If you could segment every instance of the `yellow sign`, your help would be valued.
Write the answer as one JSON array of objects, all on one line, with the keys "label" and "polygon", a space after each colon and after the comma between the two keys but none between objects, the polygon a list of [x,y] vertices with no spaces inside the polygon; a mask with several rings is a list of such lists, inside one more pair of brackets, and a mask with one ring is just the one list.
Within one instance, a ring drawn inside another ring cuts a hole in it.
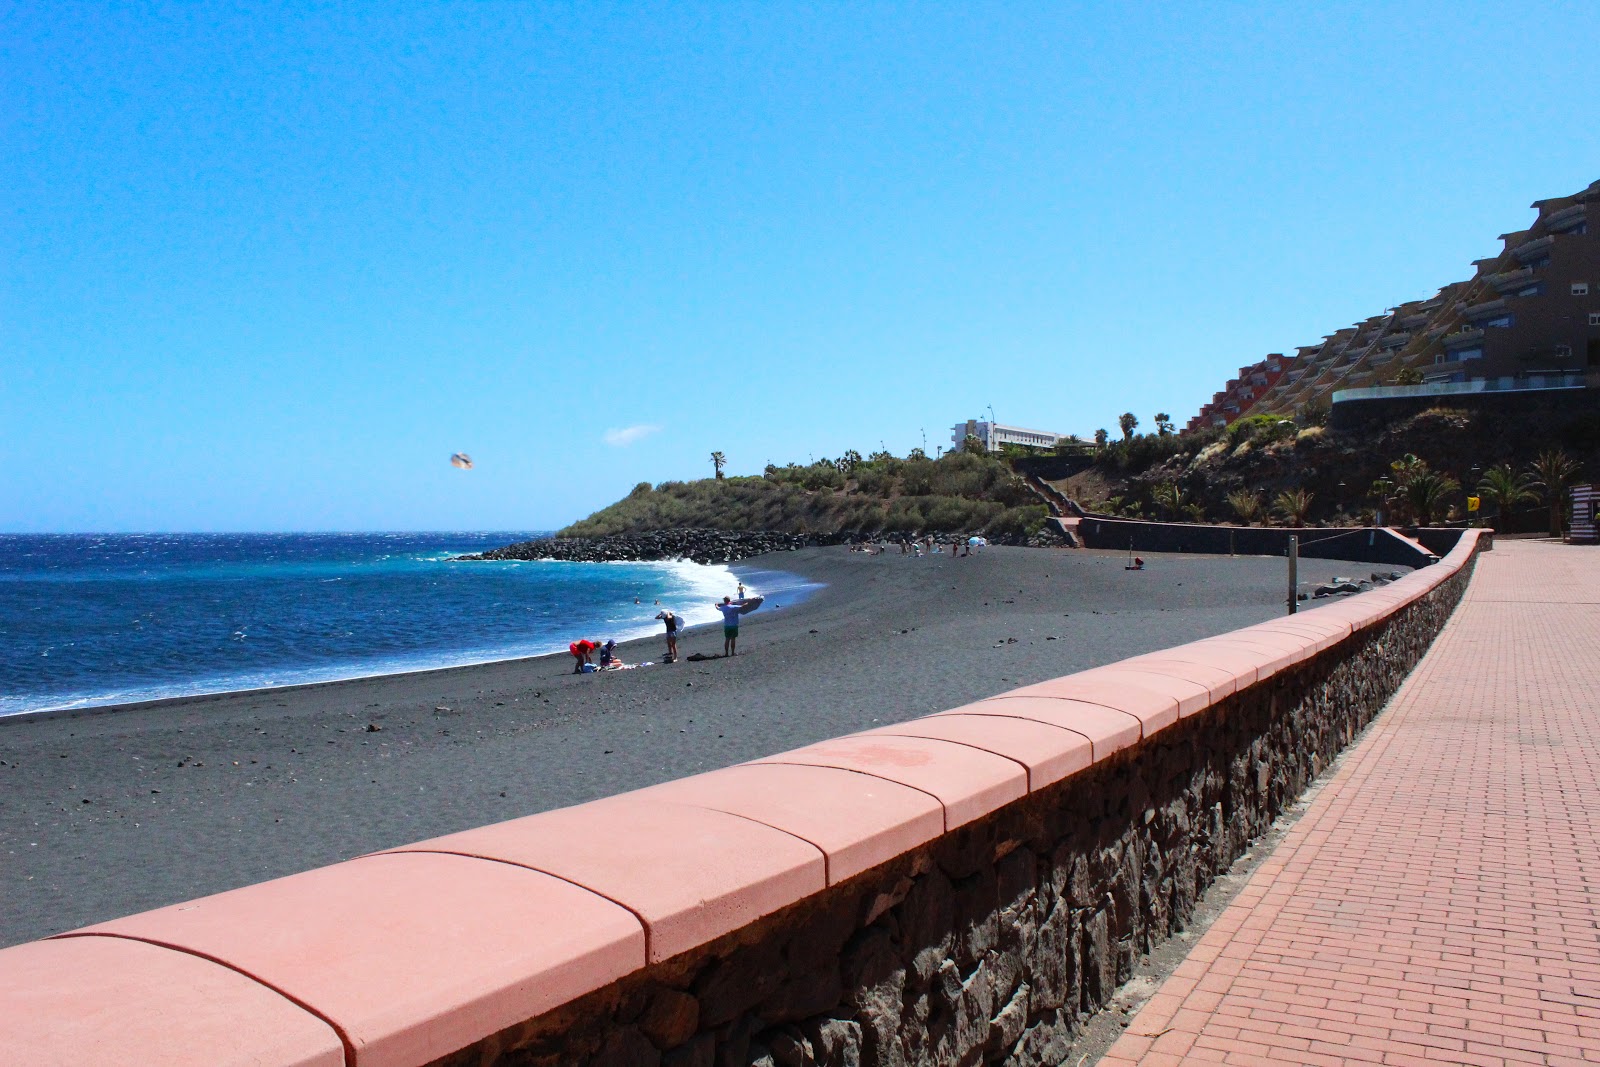
[{"label": "yellow sign", "polygon": [[1480,506],[1480,498],[1476,496],[1469,496],[1467,499],[1467,510],[1470,512],[1475,512],[1479,510]]}]

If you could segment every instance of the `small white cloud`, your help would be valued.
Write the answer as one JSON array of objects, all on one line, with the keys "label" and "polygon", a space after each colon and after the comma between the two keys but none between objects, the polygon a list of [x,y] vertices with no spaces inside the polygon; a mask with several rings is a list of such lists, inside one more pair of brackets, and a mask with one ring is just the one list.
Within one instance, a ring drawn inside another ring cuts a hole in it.
[{"label": "small white cloud", "polygon": [[635,443],[659,431],[662,427],[655,424],[642,424],[621,428],[608,429],[603,435],[604,442],[615,447],[624,447]]}]

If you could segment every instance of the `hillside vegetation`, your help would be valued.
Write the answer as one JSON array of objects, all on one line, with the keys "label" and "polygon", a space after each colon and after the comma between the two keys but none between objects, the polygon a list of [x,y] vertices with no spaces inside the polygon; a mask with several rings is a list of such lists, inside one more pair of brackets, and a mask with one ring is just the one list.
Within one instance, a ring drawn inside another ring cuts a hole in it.
[{"label": "hillside vegetation", "polygon": [[903,459],[881,452],[864,459],[856,453],[807,465],[768,466],[763,475],[640,484],[625,498],[558,532],[561,537],[603,537],[688,528],[826,535],[982,534],[997,539],[1022,539],[1038,533],[1049,513],[1003,459],[974,450],[955,451],[933,460],[917,451]]},{"label": "hillside vegetation", "polygon": [[1468,493],[1482,496],[1484,515],[1501,510],[1482,483],[1498,468],[1529,484],[1528,492],[1507,505],[1511,529],[1542,529],[1549,525],[1549,494],[1541,485],[1540,461],[1553,455],[1571,462],[1569,482],[1600,473],[1600,412],[1570,401],[1515,413],[1440,407],[1347,431],[1262,415],[1192,434],[1141,435],[1103,447],[1090,468],[1056,484],[1089,511],[1163,520],[1240,522],[1252,499],[1260,507],[1252,521],[1283,520],[1283,512],[1301,512],[1309,523],[1370,523],[1381,509],[1389,521],[1418,521],[1425,510],[1432,521],[1463,521]]}]

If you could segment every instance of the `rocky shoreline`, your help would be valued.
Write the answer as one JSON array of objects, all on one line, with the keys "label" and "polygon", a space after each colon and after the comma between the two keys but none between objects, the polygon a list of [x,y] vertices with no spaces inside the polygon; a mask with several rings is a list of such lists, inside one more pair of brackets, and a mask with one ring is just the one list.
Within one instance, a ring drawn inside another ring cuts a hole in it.
[{"label": "rocky shoreline", "polygon": [[729,563],[772,552],[797,550],[812,544],[832,542],[803,535],[762,532],[741,532],[697,529],[655,531],[639,535],[596,538],[543,538],[514,544],[481,553],[455,557],[456,561],[559,560],[578,562],[648,561],[684,559],[703,564]]},{"label": "rocky shoreline", "polygon": [[[591,538],[551,537],[521,542],[480,553],[453,557],[452,561],[558,560],[577,562],[634,562],[684,559],[703,564],[731,563],[768,553],[872,540],[897,540],[900,535],[864,535],[855,533],[801,534],[770,532],[744,532],[709,529],[670,529],[639,534]],[[1038,535],[1028,538],[990,538],[991,543],[1035,547],[1059,544],[1058,540]],[[949,541],[955,535],[936,535],[940,541]]]}]

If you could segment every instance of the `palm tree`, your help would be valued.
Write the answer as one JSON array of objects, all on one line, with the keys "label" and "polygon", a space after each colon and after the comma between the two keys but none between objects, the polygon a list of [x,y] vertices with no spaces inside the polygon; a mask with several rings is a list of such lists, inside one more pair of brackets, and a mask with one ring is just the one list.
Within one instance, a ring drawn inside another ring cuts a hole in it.
[{"label": "palm tree", "polygon": [[1151,494],[1152,500],[1162,511],[1164,515],[1174,517],[1183,509],[1187,502],[1187,496],[1183,489],[1174,483],[1166,482],[1158,485],[1153,489]]},{"label": "palm tree", "polygon": [[1246,526],[1252,525],[1262,514],[1262,500],[1259,491],[1240,489],[1229,493],[1226,499],[1236,515]]},{"label": "palm tree", "polygon": [[1131,440],[1134,431],[1137,427],[1139,423],[1137,418],[1132,412],[1126,412],[1119,416],[1118,421],[1124,440]]},{"label": "palm tree", "polygon": [[1154,419],[1157,429],[1158,435],[1163,436],[1171,435],[1175,428],[1171,418],[1170,414],[1164,412],[1155,414]]},{"label": "palm tree", "polygon": [[1428,469],[1425,463],[1418,461],[1420,468],[1411,474],[1400,488],[1400,496],[1419,525],[1430,525],[1442,516],[1449,507],[1449,496],[1460,489],[1459,483],[1451,477]]},{"label": "palm tree", "polygon": [[1275,499],[1274,506],[1279,515],[1284,519],[1287,526],[1295,527],[1304,526],[1315,496],[1302,488],[1291,491],[1280,492]]},{"label": "palm tree", "polygon": [[713,451],[710,456],[711,462],[713,463],[716,480],[724,480],[723,468],[726,466],[726,456],[720,451]]},{"label": "palm tree", "polygon": [[1495,527],[1503,533],[1511,513],[1521,504],[1535,502],[1540,498],[1532,486],[1532,476],[1516,472],[1509,463],[1502,463],[1485,471],[1477,488],[1479,495],[1486,498],[1495,505]]},{"label": "palm tree", "polygon": [[1106,429],[1102,428],[1096,430],[1094,436],[1095,445],[1097,450],[1102,451],[1106,448],[1109,440],[1109,435]]},{"label": "palm tree", "polygon": [[1533,478],[1533,486],[1539,489],[1549,509],[1550,532],[1553,537],[1562,537],[1564,530],[1562,511],[1567,492],[1578,477],[1581,468],[1579,463],[1561,449],[1543,451],[1530,466],[1530,473]]},{"label": "palm tree", "polygon": [[1390,384],[1403,386],[1418,385],[1423,384],[1424,378],[1423,372],[1419,369],[1414,367],[1406,367],[1397,371],[1390,380]]}]

